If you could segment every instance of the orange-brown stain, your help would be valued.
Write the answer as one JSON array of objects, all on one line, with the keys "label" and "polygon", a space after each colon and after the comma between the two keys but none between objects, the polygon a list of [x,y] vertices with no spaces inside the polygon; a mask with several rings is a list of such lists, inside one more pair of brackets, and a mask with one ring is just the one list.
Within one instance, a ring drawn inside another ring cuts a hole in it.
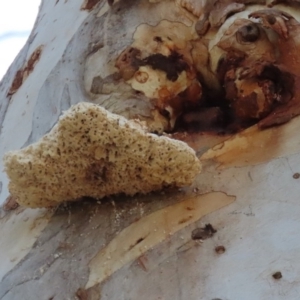
[{"label": "orange-brown stain", "polygon": [[22,68],[17,71],[13,81],[9,90],[7,96],[10,96],[17,92],[25,80],[30,74],[33,71],[36,64],[39,60],[41,56],[42,52],[43,46],[41,45],[33,52],[28,60],[24,65],[23,68]]}]

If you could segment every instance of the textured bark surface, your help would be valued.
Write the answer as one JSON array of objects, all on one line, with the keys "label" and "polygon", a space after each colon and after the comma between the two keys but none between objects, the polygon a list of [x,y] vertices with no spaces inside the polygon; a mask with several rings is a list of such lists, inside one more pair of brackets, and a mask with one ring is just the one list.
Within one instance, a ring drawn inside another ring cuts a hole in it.
[{"label": "textured bark surface", "polygon": [[[234,135],[217,136],[211,133],[174,133],[175,137],[185,141],[195,149],[204,169],[191,186],[180,190],[168,190],[143,196],[127,197],[116,197],[99,201],[88,199],[52,210],[16,208],[8,192],[8,180],[3,170],[2,157],[7,151],[19,149],[37,141],[55,125],[61,113],[72,105],[82,101],[98,103],[112,112],[131,118],[141,115],[151,128],[159,131],[168,127],[172,123],[156,114],[151,114],[152,103],[135,87],[146,78],[140,73],[128,83],[125,78],[134,72],[128,67],[121,77],[115,63],[125,49],[132,46],[145,47],[148,36],[143,34],[151,27],[162,23],[167,31],[174,26],[179,31],[170,33],[171,37],[178,35],[178,43],[187,38],[186,29],[192,37],[206,33],[207,28],[211,27],[211,41],[225,37],[224,28],[218,29],[218,20],[226,19],[230,10],[237,14],[230,18],[248,18],[249,12],[267,8],[262,4],[250,6],[249,10],[239,12],[248,1],[221,1],[212,15],[207,13],[212,9],[203,1],[81,1],[42,1],[38,18],[29,40],[0,84],[0,197],[2,205],[8,200],[0,211],[0,299],[96,299],[116,300],[125,299],[220,299],[224,300],[257,299],[299,299],[300,228],[299,185],[300,162],[299,117],[286,124],[261,131],[256,125]],[[295,42],[287,40],[292,49],[289,53],[296,62],[297,28],[292,18],[276,14],[277,22],[271,29],[284,36],[288,27]],[[169,77],[187,85],[189,100],[200,93],[191,68],[183,74],[182,63]],[[204,55],[197,62],[214,90],[220,88],[219,83],[208,69],[202,68],[208,57]],[[288,55],[282,55],[276,67],[288,66],[285,71],[295,75],[297,63],[290,64]],[[275,6],[297,17],[298,1],[289,1],[289,7]],[[245,61],[234,70],[231,78],[226,65],[220,66],[227,71],[226,83],[229,87]],[[264,12],[253,16],[261,19],[264,26],[271,26]],[[148,70],[149,58],[140,57],[142,71]],[[191,57],[184,52],[189,46],[189,41],[184,40],[182,54],[187,62]],[[164,78],[151,60],[153,72],[149,75]],[[220,58],[219,51],[211,42],[210,49]],[[292,115],[297,115],[297,106],[291,101]],[[255,67],[249,74],[257,76],[261,69]],[[233,4],[229,10],[221,9],[226,3]],[[197,49],[203,49],[203,44],[192,44]],[[211,66],[217,67],[218,61],[211,60]],[[277,114],[284,119],[286,115],[282,110]],[[278,45],[284,48],[284,41],[279,39]],[[176,96],[178,86],[171,85]],[[228,43],[223,39],[223,47],[227,50]],[[191,121],[195,116],[190,114],[186,118]],[[176,116],[175,105],[170,111]],[[147,88],[143,94],[154,92]],[[299,87],[296,77],[294,87]]]}]

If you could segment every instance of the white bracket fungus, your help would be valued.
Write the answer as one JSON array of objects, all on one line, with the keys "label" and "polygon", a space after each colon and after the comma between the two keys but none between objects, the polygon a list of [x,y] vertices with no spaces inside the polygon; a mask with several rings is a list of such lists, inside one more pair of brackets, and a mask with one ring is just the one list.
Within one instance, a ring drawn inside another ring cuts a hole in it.
[{"label": "white bracket fungus", "polygon": [[75,200],[85,196],[98,198],[123,193],[127,195],[133,195],[137,193],[146,193],[169,186],[179,187],[189,185],[193,182],[194,177],[201,171],[200,163],[193,149],[184,143],[165,137],[160,137],[146,132],[140,124],[109,112],[99,106],[88,103],[79,103],[68,110],[60,119],[53,129],[39,141],[23,149],[7,153],[4,159],[7,173],[10,179],[9,190],[19,204],[30,207],[51,207],[68,200]]}]

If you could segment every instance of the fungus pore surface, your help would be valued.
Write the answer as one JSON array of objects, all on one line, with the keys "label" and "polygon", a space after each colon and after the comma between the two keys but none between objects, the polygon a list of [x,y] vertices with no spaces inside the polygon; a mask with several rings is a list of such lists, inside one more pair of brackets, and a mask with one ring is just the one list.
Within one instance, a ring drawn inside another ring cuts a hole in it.
[{"label": "fungus pore surface", "polygon": [[127,195],[133,195],[137,193],[145,193],[170,186],[179,187],[189,185],[193,182],[194,177],[200,172],[201,167],[193,149],[182,142],[165,137],[161,137],[145,132],[141,124],[134,121],[129,121],[122,117],[109,112],[97,105],[88,103],[80,103],[70,108],[60,119],[53,129],[39,141],[23,149],[7,153],[4,159],[6,171],[10,179],[9,190],[19,204],[30,207],[51,207],[68,200],[75,200],[85,196],[97,198],[123,193]]}]

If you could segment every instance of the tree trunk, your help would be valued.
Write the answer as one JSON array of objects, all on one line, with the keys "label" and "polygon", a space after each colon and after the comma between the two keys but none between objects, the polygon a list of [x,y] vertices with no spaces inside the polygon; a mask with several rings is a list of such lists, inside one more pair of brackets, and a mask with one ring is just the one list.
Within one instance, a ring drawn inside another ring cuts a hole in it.
[{"label": "tree trunk", "polygon": [[[207,34],[205,27],[196,28],[205,23],[209,5],[203,1],[172,1],[130,0],[124,1],[58,0],[54,1],[42,1],[35,26],[26,44],[12,65],[1,83],[0,124],[0,170],[4,169],[2,158],[7,151],[23,148],[37,141],[52,129],[63,112],[73,105],[84,101],[99,104],[111,112],[133,119],[139,117],[152,132],[169,132],[171,137],[183,140],[195,150],[202,164],[202,171],[191,186],[180,189],[169,189],[142,196],[117,196],[102,200],[83,199],[72,204],[62,205],[55,209],[14,207],[15,203],[8,190],[8,177],[3,170],[0,174],[0,195],[3,206],[0,212],[1,235],[0,244],[0,299],[82,299],[105,300],[136,299],[231,299],[298,299],[300,291],[298,283],[300,255],[299,251],[300,211],[299,201],[300,146],[298,135],[300,119],[296,118],[283,125],[262,130],[258,124],[237,133],[220,135],[206,131],[182,133],[175,124],[180,116],[172,106],[166,118],[167,107],[158,102],[151,107],[156,91],[140,85],[144,78],[141,70],[149,73],[151,80],[165,72],[169,78],[162,77],[175,90],[175,83],[182,79],[187,85],[172,94],[176,98],[195,87],[195,76],[176,69],[173,73],[157,65],[143,54],[153,52],[152,43],[164,43],[168,39],[175,43],[174,49],[179,49],[180,59],[187,59],[178,68],[185,65],[189,57],[184,51],[192,51],[189,42],[197,40],[195,29],[208,40],[221,39],[225,34],[223,25],[210,18],[210,28]],[[214,72],[217,68],[215,49],[211,43],[208,47],[212,54],[211,70],[199,60],[200,67],[196,70],[207,80],[206,86],[215,90],[222,88]],[[128,64],[123,68],[123,55],[128,47],[140,49],[138,65]],[[235,3],[238,7],[231,18],[248,18],[249,12],[267,7],[261,4],[242,7]],[[297,16],[298,1],[290,1],[290,8],[280,5],[276,7]],[[199,50],[207,48],[202,38]],[[291,105],[293,112],[297,115],[297,106]],[[206,55],[202,50],[196,55]],[[195,5],[193,10],[188,4]]]}]

